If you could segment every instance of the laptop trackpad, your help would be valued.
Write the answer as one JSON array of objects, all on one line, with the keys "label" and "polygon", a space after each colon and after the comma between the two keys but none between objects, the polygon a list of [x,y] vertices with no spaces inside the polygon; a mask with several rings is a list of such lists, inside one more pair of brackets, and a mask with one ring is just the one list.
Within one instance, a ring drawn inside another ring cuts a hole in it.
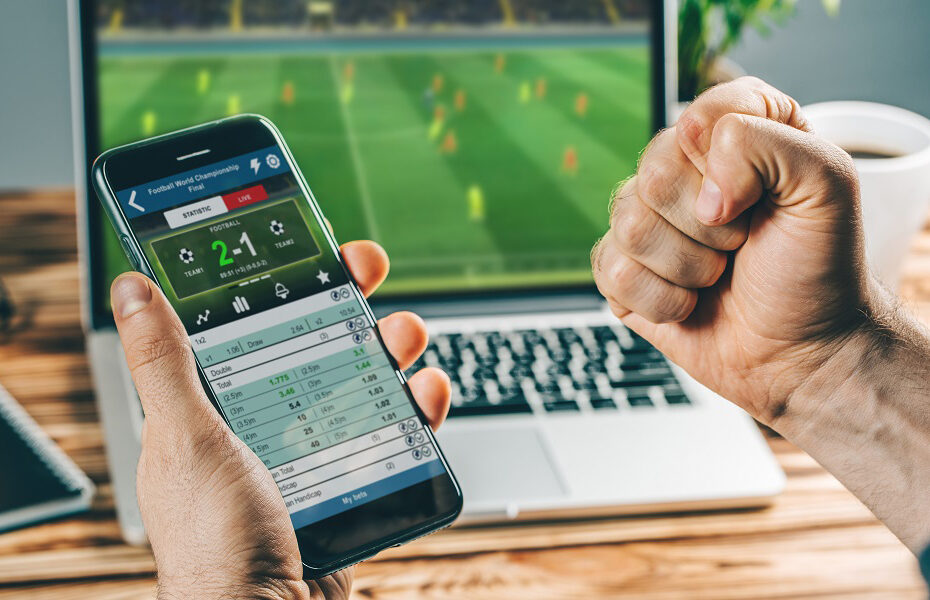
[{"label": "laptop trackpad", "polygon": [[479,511],[501,509],[512,502],[518,506],[524,501],[563,497],[567,492],[551,460],[540,434],[534,427],[495,427],[491,429],[475,429],[447,431],[440,431],[438,435],[440,444],[451,465],[453,471],[460,482],[468,509]]}]

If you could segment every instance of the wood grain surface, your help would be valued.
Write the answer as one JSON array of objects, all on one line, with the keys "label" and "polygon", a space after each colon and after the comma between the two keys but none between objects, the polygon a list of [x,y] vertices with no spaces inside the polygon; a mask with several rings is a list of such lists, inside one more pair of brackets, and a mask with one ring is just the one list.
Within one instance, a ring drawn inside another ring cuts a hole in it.
[{"label": "wood grain surface", "polygon": [[[781,438],[769,434],[769,443],[788,476],[787,490],[765,510],[728,511],[484,527],[456,527],[387,552],[358,568],[354,597],[380,599],[408,598],[517,599],[583,598],[704,599],[823,598],[907,599],[927,597],[912,555],[859,502],[813,460]],[[0,598],[91,598],[101,600],[153,597],[153,562],[149,550],[123,545],[116,522],[103,445],[79,321],[79,288],[73,195],[65,190],[0,195],[0,273],[22,313],[12,333],[0,338],[0,380],[47,432],[100,487],[89,513],[0,535]],[[902,290],[912,308],[925,318],[930,317],[930,230],[924,230],[907,260]]]}]

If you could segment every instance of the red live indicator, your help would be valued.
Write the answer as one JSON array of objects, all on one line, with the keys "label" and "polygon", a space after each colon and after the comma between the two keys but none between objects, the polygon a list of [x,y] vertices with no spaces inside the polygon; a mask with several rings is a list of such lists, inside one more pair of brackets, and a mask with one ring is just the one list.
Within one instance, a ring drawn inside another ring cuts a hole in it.
[{"label": "red live indicator", "polygon": [[265,200],[268,196],[262,185],[257,185],[228,194],[222,196],[224,202],[228,210],[232,211],[237,208]]}]

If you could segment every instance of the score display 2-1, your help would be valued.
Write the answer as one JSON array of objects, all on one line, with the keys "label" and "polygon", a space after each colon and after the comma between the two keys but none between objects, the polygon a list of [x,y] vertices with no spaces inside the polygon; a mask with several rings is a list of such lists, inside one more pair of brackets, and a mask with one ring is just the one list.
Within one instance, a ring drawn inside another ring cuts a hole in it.
[{"label": "score display 2-1", "polygon": [[320,251],[293,199],[288,199],[202,226],[194,227],[153,240],[151,244],[176,296],[181,299],[244,280],[259,274],[318,256]]}]

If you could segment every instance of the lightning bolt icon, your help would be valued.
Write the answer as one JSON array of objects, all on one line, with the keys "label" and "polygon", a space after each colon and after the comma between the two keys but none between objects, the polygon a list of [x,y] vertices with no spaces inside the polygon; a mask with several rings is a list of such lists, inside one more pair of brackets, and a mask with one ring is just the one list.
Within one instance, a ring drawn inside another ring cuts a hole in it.
[{"label": "lightning bolt icon", "polygon": [[260,167],[260,162],[258,158],[252,158],[250,164],[251,169],[253,170],[256,175]]}]

